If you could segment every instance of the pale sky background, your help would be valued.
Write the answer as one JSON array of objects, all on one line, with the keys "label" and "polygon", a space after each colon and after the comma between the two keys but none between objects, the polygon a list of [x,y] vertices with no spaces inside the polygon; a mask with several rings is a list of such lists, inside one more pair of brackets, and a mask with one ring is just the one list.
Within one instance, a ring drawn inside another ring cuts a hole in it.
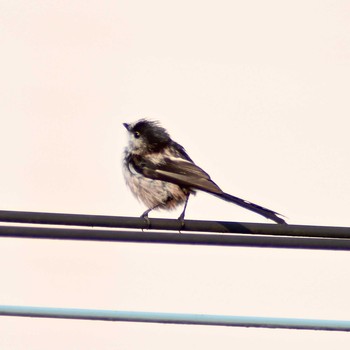
[{"label": "pale sky background", "polygon": [[[1,62],[0,68],[1,158],[0,189],[1,209],[128,216],[139,216],[146,208],[135,200],[125,186],[120,167],[126,133],[121,123],[147,117],[160,120],[172,135],[224,190],[285,214],[293,224],[350,226],[349,104],[350,78],[350,4],[348,0],[258,1],[103,1],[37,1],[13,0],[0,3],[0,28]],[[0,239],[0,304],[125,310],[307,318],[350,319],[350,252],[338,252],[129,244],[12,239]],[[273,349],[350,349],[350,335],[345,333],[80,321],[0,317],[0,349],[22,350],[91,349]],[[187,219],[267,222],[264,218],[203,193],[189,200]],[[153,213],[153,217],[178,217],[179,213]]]}]

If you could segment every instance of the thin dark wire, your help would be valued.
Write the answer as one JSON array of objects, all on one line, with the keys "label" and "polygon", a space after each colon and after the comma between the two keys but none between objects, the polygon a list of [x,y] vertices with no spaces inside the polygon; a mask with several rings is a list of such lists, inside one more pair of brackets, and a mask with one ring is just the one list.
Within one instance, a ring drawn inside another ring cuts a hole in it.
[{"label": "thin dark wire", "polygon": [[129,231],[115,230],[84,229],[64,228],[32,227],[16,226],[0,226],[0,237],[33,238],[75,240],[109,241],[122,242],[147,243],[180,244],[202,245],[227,246],[278,248],[311,249],[334,250],[350,250],[350,239],[313,238],[307,237],[289,237],[271,236],[249,235],[223,234],[202,234],[170,232]]},{"label": "thin dark wire", "polygon": [[111,216],[50,213],[9,211],[0,211],[0,222],[6,222],[36,224],[42,224],[72,226],[98,227],[113,228],[143,229],[164,230],[187,232],[212,232],[263,235],[302,237],[329,238],[350,239],[350,227],[345,227],[294,225],[287,225],[233,222],[213,221],[185,220],[185,224],[182,228],[179,220],[167,219],[150,219],[150,228],[143,218]]}]

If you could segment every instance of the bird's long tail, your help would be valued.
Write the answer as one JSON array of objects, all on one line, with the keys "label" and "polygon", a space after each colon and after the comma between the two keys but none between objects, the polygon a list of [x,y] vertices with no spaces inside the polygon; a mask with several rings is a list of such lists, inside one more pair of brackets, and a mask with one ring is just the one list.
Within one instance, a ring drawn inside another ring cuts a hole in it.
[{"label": "bird's long tail", "polygon": [[274,221],[279,224],[286,224],[285,220],[278,216],[278,215],[282,215],[280,214],[271,210],[250,202],[234,196],[224,192],[219,194],[214,194],[217,196],[229,202],[231,202],[247,209],[263,216]]}]

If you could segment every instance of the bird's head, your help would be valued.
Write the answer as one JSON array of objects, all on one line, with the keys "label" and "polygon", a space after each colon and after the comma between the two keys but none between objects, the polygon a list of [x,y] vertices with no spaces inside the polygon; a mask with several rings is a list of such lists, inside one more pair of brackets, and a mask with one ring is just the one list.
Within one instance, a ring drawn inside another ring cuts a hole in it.
[{"label": "bird's head", "polygon": [[146,119],[141,119],[137,121],[129,124],[127,123],[123,123],[124,127],[127,129],[129,138],[129,147],[132,152],[138,154],[142,154],[145,152],[157,152],[163,149],[170,141],[170,137],[168,133],[164,128],[160,126],[159,122]]}]

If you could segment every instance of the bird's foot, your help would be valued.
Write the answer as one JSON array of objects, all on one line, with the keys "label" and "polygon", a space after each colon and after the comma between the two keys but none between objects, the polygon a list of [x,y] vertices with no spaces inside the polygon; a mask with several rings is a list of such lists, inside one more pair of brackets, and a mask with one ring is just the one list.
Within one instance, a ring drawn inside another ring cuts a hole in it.
[{"label": "bird's foot", "polygon": [[180,224],[179,233],[181,233],[181,231],[185,226],[184,216],[185,216],[183,212],[178,218],[178,220]]},{"label": "bird's foot", "polygon": [[144,228],[142,228],[142,230],[146,229],[150,229],[151,225],[151,224],[150,220],[148,216],[148,211],[147,211],[143,213],[140,217],[144,219],[146,224],[146,227]]}]

